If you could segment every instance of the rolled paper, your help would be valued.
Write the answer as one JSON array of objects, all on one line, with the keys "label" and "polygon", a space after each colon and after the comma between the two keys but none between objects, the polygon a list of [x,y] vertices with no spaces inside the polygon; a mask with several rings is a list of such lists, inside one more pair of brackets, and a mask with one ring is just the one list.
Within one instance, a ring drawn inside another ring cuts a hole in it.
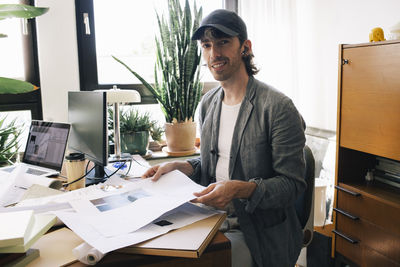
[{"label": "rolled paper", "polygon": [[83,243],[76,247],[72,250],[73,255],[81,262],[88,265],[94,265],[104,257],[105,255],[85,242],[83,242]]}]

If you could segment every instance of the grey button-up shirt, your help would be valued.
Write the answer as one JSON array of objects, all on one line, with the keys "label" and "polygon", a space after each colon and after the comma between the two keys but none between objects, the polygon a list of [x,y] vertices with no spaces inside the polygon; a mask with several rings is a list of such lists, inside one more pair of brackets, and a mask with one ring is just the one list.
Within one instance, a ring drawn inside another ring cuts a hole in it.
[{"label": "grey button-up shirt", "polygon": [[[236,123],[232,139],[229,167],[229,179],[234,180],[253,181],[258,185],[251,197],[245,200],[234,199],[233,202],[240,225],[255,263],[259,266],[294,266],[302,246],[303,233],[295,211],[294,204],[306,187],[304,178],[305,166],[303,151],[305,143],[305,123],[290,99],[272,87],[250,77]],[[224,94],[222,87],[217,87],[203,96],[200,106],[201,158],[189,160],[195,171],[191,177],[196,182],[205,186],[216,181],[215,174],[216,165],[218,158],[218,139],[221,105]]]}]

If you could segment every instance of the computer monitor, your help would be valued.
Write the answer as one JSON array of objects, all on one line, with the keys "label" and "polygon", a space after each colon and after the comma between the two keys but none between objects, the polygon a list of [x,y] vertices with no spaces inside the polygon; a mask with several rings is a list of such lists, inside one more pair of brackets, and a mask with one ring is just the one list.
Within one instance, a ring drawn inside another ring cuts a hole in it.
[{"label": "computer monitor", "polygon": [[86,158],[93,162],[95,165],[95,170],[86,177],[86,184],[88,185],[100,182],[105,180],[109,171],[105,168],[108,163],[108,149],[107,114],[107,96],[106,92],[85,91],[75,91],[73,92],[68,92],[68,118],[71,125],[71,131],[68,145],[70,150],[85,154]]}]

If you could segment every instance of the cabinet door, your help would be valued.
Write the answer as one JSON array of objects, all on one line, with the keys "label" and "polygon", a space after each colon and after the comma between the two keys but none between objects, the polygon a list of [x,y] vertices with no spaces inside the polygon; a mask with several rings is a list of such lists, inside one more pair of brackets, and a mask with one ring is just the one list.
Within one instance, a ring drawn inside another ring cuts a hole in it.
[{"label": "cabinet door", "polygon": [[400,43],[388,44],[347,48],[343,50],[343,59],[348,60],[342,67],[342,73],[340,118],[341,122],[340,137],[340,144],[341,146],[393,159],[400,160]]}]

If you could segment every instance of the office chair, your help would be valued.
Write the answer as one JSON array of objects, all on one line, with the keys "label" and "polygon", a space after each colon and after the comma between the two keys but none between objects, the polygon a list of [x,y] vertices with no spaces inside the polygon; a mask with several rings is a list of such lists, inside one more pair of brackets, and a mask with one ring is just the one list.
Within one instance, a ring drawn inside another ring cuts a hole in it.
[{"label": "office chair", "polygon": [[308,246],[311,242],[313,236],[314,206],[314,192],[315,170],[315,163],[313,155],[311,149],[306,145],[304,148],[304,156],[306,165],[305,172],[305,178],[307,185],[307,187],[305,191],[296,202],[295,206],[297,215],[303,230],[303,247]]}]

